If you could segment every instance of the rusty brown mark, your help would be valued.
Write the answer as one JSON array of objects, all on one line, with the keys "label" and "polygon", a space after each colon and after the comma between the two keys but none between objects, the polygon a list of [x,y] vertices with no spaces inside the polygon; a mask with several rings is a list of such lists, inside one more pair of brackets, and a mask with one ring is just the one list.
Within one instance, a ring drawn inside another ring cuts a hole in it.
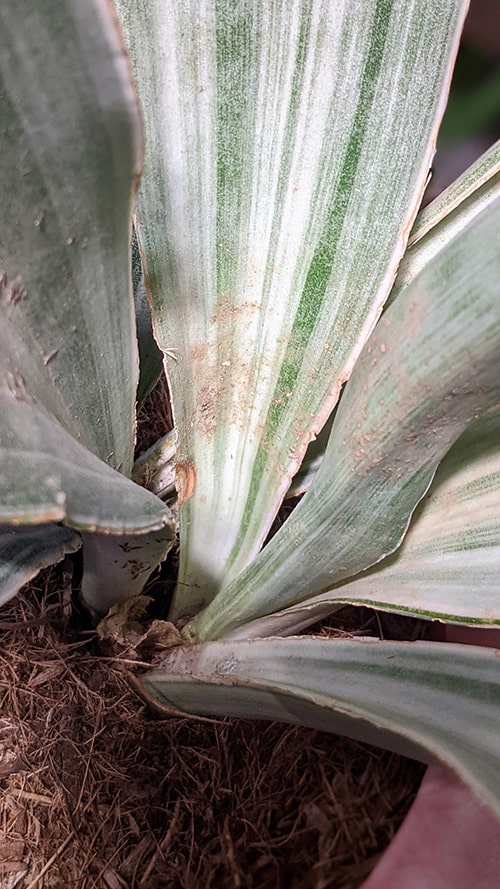
[{"label": "rusty brown mark", "polygon": [[177,462],[175,465],[176,486],[178,497],[178,502],[179,508],[182,508],[190,498],[194,492],[196,477],[195,467],[191,460]]}]

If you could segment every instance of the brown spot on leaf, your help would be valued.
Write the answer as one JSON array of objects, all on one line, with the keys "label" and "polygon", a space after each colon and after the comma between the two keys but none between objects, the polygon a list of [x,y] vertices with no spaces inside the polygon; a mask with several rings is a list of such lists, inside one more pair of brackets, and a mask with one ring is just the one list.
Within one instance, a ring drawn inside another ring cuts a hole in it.
[{"label": "brown spot on leaf", "polygon": [[220,298],[215,311],[210,319],[211,324],[217,325],[221,330],[226,331],[228,326],[234,321],[243,318],[252,318],[259,309],[259,304],[256,302],[248,301],[234,304],[231,299]]},{"label": "brown spot on leaf", "polygon": [[199,393],[197,401],[196,421],[196,428],[209,438],[214,434],[216,423],[216,407],[220,397],[221,391],[218,387],[208,385],[203,387]]},{"label": "brown spot on leaf", "polygon": [[6,382],[7,388],[10,393],[17,401],[21,401],[28,404],[33,403],[34,400],[32,396],[27,392],[24,378],[18,370],[6,373]]},{"label": "brown spot on leaf", "polygon": [[19,281],[14,281],[10,286],[7,291],[7,303],[10,305],[17,305],[23,297],[25,297],[26,293],[22,285]]},{"label": "brown spot on leaf", "polygon": [[176,480],[176,487],[178,495],[178,502],[179,508],[182,508],[192,495],[194,491],[196,478],[196,474],[194,464],[188,460],[187,461],[177,462],[175,466]]}]

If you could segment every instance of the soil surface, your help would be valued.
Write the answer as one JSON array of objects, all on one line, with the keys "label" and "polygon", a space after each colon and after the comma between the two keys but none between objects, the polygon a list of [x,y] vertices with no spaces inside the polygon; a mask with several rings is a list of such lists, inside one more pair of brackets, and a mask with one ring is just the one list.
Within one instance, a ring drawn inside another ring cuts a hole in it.
[{"label": "soil surface", "polygon": [[[162,889],[168,887],[183,889],[247,889],[356,889],[370,871],[397,830],[414,797],[425,769],[419,763],[332,735],[274,723],[166,718],[148,709],[130,686],[126,663],[119,657],[104,655],[94,630],[77,617],[71,603],[69,564],[44,573],[14,601],[0,611],[0,886],[4,889]],[[336,627],[322,632],[379,634],[381,618],[366,609],[356,611],[356,631],[351,610],[336,618]],[[412,624],[403,630],[411,636]]]}]

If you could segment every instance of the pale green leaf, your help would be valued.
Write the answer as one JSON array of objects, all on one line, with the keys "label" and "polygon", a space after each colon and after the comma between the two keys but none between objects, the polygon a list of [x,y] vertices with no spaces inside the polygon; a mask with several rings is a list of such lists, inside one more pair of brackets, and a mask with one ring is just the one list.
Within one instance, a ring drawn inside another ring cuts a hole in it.
[{"label": "pale green leaf", "polygon": [[479,215],[484,209],[497,200],[500,195],[500,141],[498,141],[467,170],[463,175],[422,211],[418,215],[410,236],[406,253],[399,267],[395,283],[390,295],[388,304],[394,300],[400,291],[410,283],[424,267]]},{"label": "pale green leaf", "polygon": [[196,485],[181,511],[181,566],[173,613],[191,612],[214,595],[224,579],[236,576],[258,551],[307,446],[328,417],[387,296],[425,183],[466,7],[466,0],[356,0],[348,3],[329,0],[245,0],[237,4],[213,0],[118,0],[144,110],[148,156],[137,217],[147,285],[151,293],[156,337],[163,351],[173,394],[178,434],[178,462],[189,466]]},{"label": "pale green leaf", "polygon": [[[459,207],[463,213],[463,204],[471,197],[488,184],[498,192],[498,175],[500,171],[500,140],[495,143],[468,168],[447,188],[426,207],[418,213],[408,241],[408,248],[412,247],[442,221],[449,220],[451,216]],[[466,221],[462,223],[462,228],[470,221],[470,217],[465,216]],[[485,205],[481,203],[478,209],[482,209]]]},{"label": "pale green leaf", "polygon": [[441,463],[429,491],[416,510],[402,544],[392,555],[351,581],[284,611],[259,619],[232,634],[230,638],[294,634],[346,603],[365,604],[376,608],[455,623],[500,625],[500,417],[496,416],[475,422],[460,438]]},{"label": "pale green leaf", "polygon": [[[138,365],[131,277],[131,212],[142,164],[142,138],[139,108],[111,5],[103,0],[63,0],[59,3],[5,0],[0,7],[0,169],[3,186],[0,207],[0,521],[18,524],[63,522],[72,527],[115,534],[142,533],[138,548],[145,563],[152,546],[147,531],[163,538],[163,553],[174,532],[171,514],[158,499],[127,480],[111,467],[130,473],[134,446],[134,414]],[[49,526],[38,530],[18,529],[16,539],[35,539],[34,557],[46,558],[74,534]],[[92,558],[86,558],[84,588],[92,582]]]},{"label": "pale green leaf", "polygon": [[500,774],[498,763],[500,728],[500,671],[497,651],[480,647],[424,642],[410,643],[296,637],[236,642],[221,642],[175,650],[159,667],[139,678],[147,693],[174,709],[201,714],[273,719],[306,725],[343,734],[429,761],[441,761],[458,773],[474,792],[500,814]]},{"label": "pale green leaf", "polygon": [[339,405],[325,457],[309,491],[256,561],[193,622],[193,632],[201,639],[214,638],[253,619],[287,607],[319,593],[373,565],[397,548],[408,526],[413,510],[428,488],[440,461],[471,421],[500,403],[500,302],[497,285],[500,278],[500,200],[495,201],[430,261],[383,315],[362,354]]},{"label": "pale green leaf", "polygon": [[[500,624],[500,418],[495,418],[477,423],[462,436],[441,465],[426,498],[420,504],[401,547],[391,557],[342,588],[344,601],[368,602],[374,606],[452,622]],[[339,588],[334,593],[342,595]]]},{"label": "pale green leaf", "polygon": [[21,378],[8,378],[6,388],[0,390],[0,523],[38,524],[51,521],[62,522],[77,529],[98,530],[114,534],[141,533],[172,525],[171,513],[157,497],[140,487],[106,464],[80,444],[39,405],[25,389]]},{"label": "pale green leaf", "polygon": [[173,529],[170,525],[148,534],[113,536],[94,533],[83,533],[83,548],[84,570],[82,581],[81,595],[86,605],[94,611],[103,614],[113,605],[140,594],[146,582],[153,571],[166,556],[174,541]]},{"label": "pale green leaf", "polygon": [[18,592],[22,586],[38,574],[40,570],[62,560],[66,554],[75,552],[81,545],[81,537],[72,530],[51,524],[40,527],[20,527],[14,528],[0,525],[0,605],[4,604]]},{"label": "pale green leaf", "polygon": [[131,212],[142,164],[142,132],[138,105],[111,4],[105,0],[2,0],[0,7],[0,285],[0,376],[3,385],[7,375],[23,378],[23,386],[83,444],[114,467],[130,473],[133,455],[134,413],[138,365],[130,269]]}]

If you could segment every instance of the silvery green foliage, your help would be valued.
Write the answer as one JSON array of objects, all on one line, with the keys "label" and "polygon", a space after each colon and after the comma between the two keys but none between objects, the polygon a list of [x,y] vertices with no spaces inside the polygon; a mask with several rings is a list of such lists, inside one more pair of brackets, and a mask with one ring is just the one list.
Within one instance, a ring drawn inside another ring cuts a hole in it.
[{"label": "silvery green foliage", "polygon": [[[467,5],[466,0],[274,0],[117,0],[142,111],[113,13],[107,0],[3,1],[0,10],[0,166],[0,596],[4,602],[35,572],[83,544],[83,598],[96,613],[139,592],[173,543],[176,522],[160,498],[176,481],[181,570],[169,618],[178,622],[184,639],[143,682],[145,692],[180,710],[285,719],[339,731],[448,764],[500,812],[496,740],[500,729],[500,679],[494,654],[472,647],[334,640],[290,636],[345,602],[363,602],[391,610],[467,623],[500,624],[494,565],[500,544],[498,439],[500,342],[499,147],[495,147],[415,221],[430,165]],[[144,395],[158,372],[160,354],[152,339],[148,310],[172,393],[176,435],[133,464],[136,398]],[[308,492],[268,545],[261,548],[292,479],[335,407],[331,429],[303,466],[301,486]],[[131,281],[132,212],[138,247]]]}]

